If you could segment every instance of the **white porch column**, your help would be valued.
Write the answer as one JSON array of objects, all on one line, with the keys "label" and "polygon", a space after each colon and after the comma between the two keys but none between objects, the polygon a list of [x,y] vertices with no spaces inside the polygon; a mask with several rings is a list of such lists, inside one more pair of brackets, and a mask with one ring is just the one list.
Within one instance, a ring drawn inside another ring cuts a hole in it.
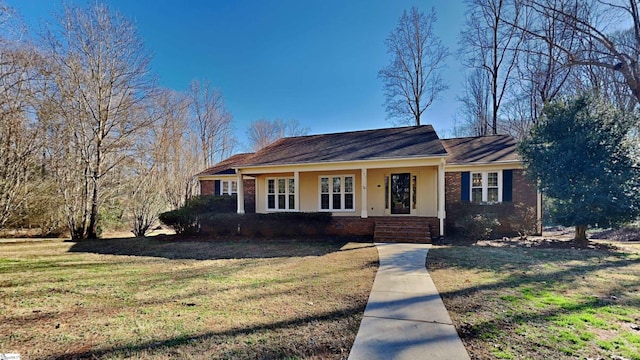
[{"label": "white porch column", "polygon": [[367,211],[368,207],[367,198],[367,169],[363,168],[361,171],[362,193],[361,191],[361,218],[366,218],[368,217],[368,213]]},{"label": "white porch column", "polygon": [[300,190],[299,171],[295,171],[294,174],[294,185],[295,197],[294,195],[295,208],[296,212],[301,210],[300,205],[300,196],[301,198]]},{"label": "white porch column", "polygon": [[446,214],[445,209],[445,178],[444,159],[442,159],[438,167],[438,216],[440,224],[440,236],[444,236],[444,230]]},{"label": "white porch column", "polygon": [[237,174],[237,213],[239,214],[243,214],[245,213],[244,204],[244,198],[243,179],[243,175],[242,175],[240,170],[236,170]]}]

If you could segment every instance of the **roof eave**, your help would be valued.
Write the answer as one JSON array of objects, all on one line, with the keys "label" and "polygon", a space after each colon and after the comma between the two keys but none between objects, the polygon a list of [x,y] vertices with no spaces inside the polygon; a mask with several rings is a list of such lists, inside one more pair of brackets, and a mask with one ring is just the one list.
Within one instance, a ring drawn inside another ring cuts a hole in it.
[{"label": "roof eave", "polygon": [[269,168],[293,166],[318,166],[328,164],[343,164],[356,163],[369,162],[367,163],[380,162],[394,160],[413,160],[426,159],[424,160],[445,158],[449,156],[449,154],[441,154],[439,155],[417,156],[389,157],[384,157],[371,159],[353,160],[324,161],[320,162],[295,162],[289,163],[267,164],[248,164],[243,166],[233,167],[231,168],[237,171],[238,170],[257,168]]},{"label": "roof eave", "polygon": [[517,165],[521,168],[524,166],[521,160],[504,160],[500,161],[488,161],[466,162],[449,162],[444,165],[449,168],[455,167],[478,166],[488,166],[493,165],[497,166],[510,165]]}]

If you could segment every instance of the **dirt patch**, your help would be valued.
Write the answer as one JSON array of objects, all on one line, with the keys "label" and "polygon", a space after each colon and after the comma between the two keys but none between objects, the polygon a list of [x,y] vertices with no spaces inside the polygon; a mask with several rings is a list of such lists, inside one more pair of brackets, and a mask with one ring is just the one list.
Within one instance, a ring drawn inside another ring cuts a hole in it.
[{"label": "dirt patch", "polygon": [[626,248],[632,251],[640,250],[640,228],[636,227],[626,227],[619,229],[598,229],[589,231],[588,236],[590,240],[587,244],[577,244],[573,241],[574,231],[572,228],[559,227],[550,227],[545,229],[542,236],[515,237],[473,241],[451,237],[434,242],[438,245],[471,246],[525,248],[552,249],[590,249],[613,250],[617,248]]}]

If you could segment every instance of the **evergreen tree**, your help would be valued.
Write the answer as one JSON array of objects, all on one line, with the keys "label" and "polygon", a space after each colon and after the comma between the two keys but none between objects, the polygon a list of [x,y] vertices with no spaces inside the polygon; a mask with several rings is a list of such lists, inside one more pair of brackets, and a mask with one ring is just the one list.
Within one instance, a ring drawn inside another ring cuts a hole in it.
[{"label": "evergreen tree", "polygon": [[522,142],[519,149],[529,174],[537,180],[541,191],[554,200],[555,205],[550,216],[557,222],[565,226],[576,226],[575,242],[583,244],[587,242],[586,231],[588,226],[610,226],[634,219],[640,214],[639,169],[631,154],[632,146],[629,136],[638,119],[635,114],[623,112],[615,107],[592,95],[583,95],[567,101],[557,101],[546,106],[543,111],[541,119],[532,129],[529,136]]}]

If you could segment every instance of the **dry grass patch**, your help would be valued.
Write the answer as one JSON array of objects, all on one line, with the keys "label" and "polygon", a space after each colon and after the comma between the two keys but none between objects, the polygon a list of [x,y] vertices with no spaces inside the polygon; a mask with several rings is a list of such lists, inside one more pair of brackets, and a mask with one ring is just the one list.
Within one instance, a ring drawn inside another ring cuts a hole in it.
[{"label": "dry grass patch", "polygon": [[536,359],[540,358],[561,359],[589,358],[598,359],[640,359],[640,261],[639,253],[603,247],[592,249],[480,246],[440,246],[429,251],[428,268],[463,341],[473,359]]},{"label": "dry grass patch", "polygon": [[346,358],[355,337],[377,268],[377,253],[372,244],[348,243],[330,240],[313,242],[281,241],[218,241],[206,242],[172,241],[168,240],[138,239],[120,239],[79,242],[49,242],[0,245],[0,283],[3,293],[0,303],[0,351],[21,353],[25,359],[88,358],[209,358],[213,359],[300,358],[335,359]]}]

